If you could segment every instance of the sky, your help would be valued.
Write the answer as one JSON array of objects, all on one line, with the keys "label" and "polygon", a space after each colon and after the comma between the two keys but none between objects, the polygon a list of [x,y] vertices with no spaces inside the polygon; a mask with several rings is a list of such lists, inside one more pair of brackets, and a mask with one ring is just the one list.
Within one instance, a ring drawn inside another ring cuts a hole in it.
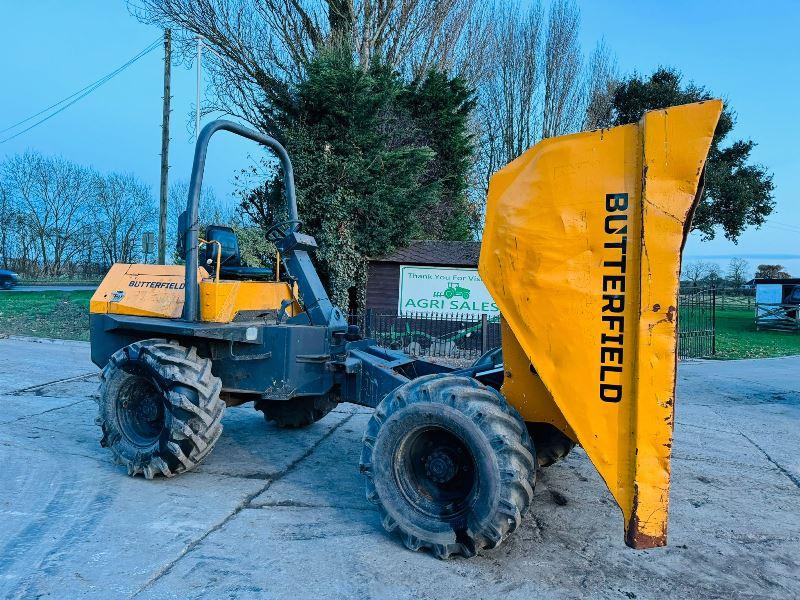
[{"label": "sky", "polygon": [[[733,137],[752,138],[758,145],[751,156],[774,173],[776,210],[762,229],[746,231],[736,246],[719,235],[712,241],[703,241],[694,233],[687,243],[684,261],[702,260],[726,265],[733,255],[747,259],[753,269],[759,262],[782,262],[794,276],[800,276],[800,159],[797,147],[800,142],[800,67],[797,33],[800,28],[800,1],[686,0],[579,0],[582,16],[581,40],[588,53],[601,38],[616,56],[620,71],[648,74],[660,65],[676,66],[688,80],[692,80],[725,99],[738,115]],[[123,64],[162,34],[156,27],[142,24],[130,15],[123,0],[36,0],[28,2],[0,1],[3,11],[0,33],[5,52],[0,53],[0,130],[75,92]],[[156,196],[159,182],[163,71],[162,49],[158,48],[84,99],[35,129],[0,145],[0,159],[28,149],[60,156],[103,171],[132,172],[151,186]],[[195,73],[191,65],[173,64],[170,181],[189,180],[193,148],[191,116],[195,101]],[[261,152],[252,144],[221,132],[210,145],[205,180],[222,198],[232,195],[234,175]]]}]

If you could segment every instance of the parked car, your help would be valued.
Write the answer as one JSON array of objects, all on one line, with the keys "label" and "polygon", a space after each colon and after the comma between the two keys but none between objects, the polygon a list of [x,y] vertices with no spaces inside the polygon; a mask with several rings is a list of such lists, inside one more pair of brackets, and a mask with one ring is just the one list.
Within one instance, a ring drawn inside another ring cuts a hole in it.
[{"label": "parked car", "polygon": [[18,274],[14,272],[7,270],[0,269],[0,289],[4,289],[7,290],[12,288],[18,284],[20,279]]}]

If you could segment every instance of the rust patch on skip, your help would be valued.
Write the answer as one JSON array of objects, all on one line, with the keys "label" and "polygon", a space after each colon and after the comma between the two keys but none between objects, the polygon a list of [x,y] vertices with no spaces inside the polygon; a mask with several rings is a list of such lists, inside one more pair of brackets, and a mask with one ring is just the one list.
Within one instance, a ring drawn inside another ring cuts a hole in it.
[{"label": "rust patch on skip", "polygon": [[670,323],[674,322],[676,313],[677,311],[676,307],[672,305],[668,307],[666,314],[666,318]]},{"label": "rust patch on skip", "polygon": [[638,530],[636,522],[636,517],[631,519],[625,541],[626,545],[634,549],[647,549],[666,546],[666,534],[662,534],[655,536],[646,534]]},{"label": "rust patch on skip", "polygon": [[639,506],[638,493],[634,491],[633,506],[632,514],[627,524],[625,535],[625,541],[626,545],[634,549],[647,549],[665,546],[667,544],[666,523],[666,518],[662,523],[660,531],[657,535],[648,534],[641,530],[642,523],[638,515]]}]

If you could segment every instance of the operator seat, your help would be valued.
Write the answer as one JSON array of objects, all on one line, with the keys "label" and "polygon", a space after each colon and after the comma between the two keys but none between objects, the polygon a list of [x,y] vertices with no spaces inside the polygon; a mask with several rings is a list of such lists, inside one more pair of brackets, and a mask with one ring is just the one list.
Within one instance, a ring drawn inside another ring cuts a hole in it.
[{"label": "operator seat", "polygon": [[[238,240],[231,227],[216,225],[207,226],[206,237],[207,242],[219,241],[221,246],[220,278],[231,280],[246,280],[265,281],[272,280],[274,276],[274,270],[270,268],[247,267],[242,264]],[[220,246],[210,243],[206,245],[205,258],[205,267],[209,273],[214,274],[216,269],[217,253]]]}]

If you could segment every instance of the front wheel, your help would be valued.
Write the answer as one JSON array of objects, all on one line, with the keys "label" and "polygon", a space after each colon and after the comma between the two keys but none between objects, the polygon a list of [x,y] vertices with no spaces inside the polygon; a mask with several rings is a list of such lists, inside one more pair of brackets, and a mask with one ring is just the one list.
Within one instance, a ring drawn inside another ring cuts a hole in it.
[{"label": "front wheel", "polygon": [[116,462],[126,467],[129,475],[143,474],[148,480],[159,474],[169,477],[193,469],[209,454],[222,432],[221,422],[225,405],[220,398],[221,380],[211,373],[211,360],[198,356],[195,348],[188,348],[160,339],[151,339],[133,343],[115,352],[102,372],[97,423],[102,429],[101,445],[110,449]]},{"label": "front wheel", "polygon": [[364,435],[360,469],[365,476],[367,499],[379,507],[384,528],[389,532],[398,532],[404,544],[411,550],[429,549],[438,558],[446,559],[454,555],[473,556],[482,549],[495,548],[518,527],[531,502],[536,476],[535,454],[522,419],[498,392],[470,378],[436,374],[410,381],[387,396],[376,409]]}]

